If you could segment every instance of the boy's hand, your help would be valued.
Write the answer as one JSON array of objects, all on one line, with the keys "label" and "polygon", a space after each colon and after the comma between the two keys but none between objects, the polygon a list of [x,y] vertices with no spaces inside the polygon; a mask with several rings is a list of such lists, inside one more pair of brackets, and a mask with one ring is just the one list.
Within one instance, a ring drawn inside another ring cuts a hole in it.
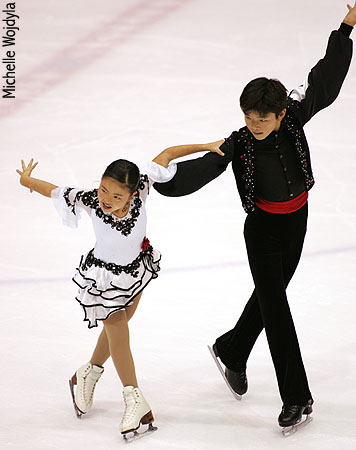
[{"label": "boy's hand", "polygon": [[[21,185],[26,186],[24,187],[29,187],[26,182],[26,178],[32,177],[31,176],[31,174],[34,168],[37,166],[38,162],[37,162],[33,164],[33,158],[32,158],[27,166],[26,165],[23,160],[21,160],[22,170],[22,171],[17,169],[16,171],[21,177],[20,176],[20,181]],[[32,189],[30,189],[30,192],[32,192]]]},{"label": "boy's hand", "polygon": [[220,156],[224,156],[224,153],[220,150],[220,146],[224,143],[224,139],[221,140],[207,144],[206,143],[207,149],[211,152],[215,152],[219,154]]},{"label": "boy's hand", "polygon": [[353,7],[348,4],[347,3],[347,7],[349,10],[348,14],[345,17],[343,21],[345,23],[353,27],[354,26],[356,25],[356,1]]}]

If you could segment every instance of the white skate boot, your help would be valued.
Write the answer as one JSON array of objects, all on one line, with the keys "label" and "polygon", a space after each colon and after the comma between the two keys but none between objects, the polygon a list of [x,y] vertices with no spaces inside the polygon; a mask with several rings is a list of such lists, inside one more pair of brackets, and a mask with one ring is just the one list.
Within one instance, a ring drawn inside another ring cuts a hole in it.
[{"label": "white skate boot", "polygon": [[[132,386],[127,386],[123,388],[123,393],[125,405],[125,409],[120,428],[124,438],[127,441],[135,440],[150,432],[156,431],[158,429],[152,425],[154,418],[150,407],[142,394],[141,390]],[[139,433],[137,431],[141,424],[150,426],[143,432]],[[132,435],[128,435],[128,433],[133,433]]]},{"label": "white skate boot", "polygon": [[[79,368],[69,382],[75,411],[78,418],[81,418],[82,414],[86,414],[92,405],[94,392],[96,384],[104,371],[103,367],[92,365],[89,361],[88,363]],[[75,385],[77,389],[73,389]]]}]

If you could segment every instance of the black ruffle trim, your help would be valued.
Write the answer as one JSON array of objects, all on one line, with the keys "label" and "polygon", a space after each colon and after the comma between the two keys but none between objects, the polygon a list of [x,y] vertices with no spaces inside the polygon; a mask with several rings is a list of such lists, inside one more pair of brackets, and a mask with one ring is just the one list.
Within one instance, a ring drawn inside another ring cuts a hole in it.
[{"label": "black ruffle trim", "polygon": [[83,309],[84,313],[84,317],[83,322],[88,322],[88,327],[89,329],[98,327],[98,321],[104,321],[110,316],[114,313],[124,310],[127,307],[131,306],[135,297],[141,293],[144,288],[141,289],[141,290],[137,292],[133,298],[131,299],[124,305],[117,307],[113,310],[108,312],[108,314],[104,317],[106,318],[99,319],[95,319],[95,323],[91,323],[90,319],[87,317],[87,313],[86,308],[88,308],[88,306],[83,305],[80,300],[76,297],[76,299]]},{"label": "black ruffle trim", "polygon": [[80,265],[80,269],[85,271],[94,265],[96,267],[104,268],[109,271],[115,275],[119,275],[123,272],[130,275],[134,278],[137,278],[139,274],[138,270],[143,259],[148,256],[153,258],[153,248],[150,244],[146,251],[141,251],[137,258],[127,265],[118,265],[114,263],[107,263],[100,259],[95,257],[93,253],[94,249],[90,250],[87,255],[85,259],[81,261]]},{"label": "black ruffle trim", "polygon": [[[107,289],[104,291],[98,291],[98,293],[94,293],[92,289],[96,290],[96,280],[86,277],[85,274],[81,273],[80,268],[77,269],[83,280],[92,282],[92,286],[80,286],[79,282],[73,278],[73,281],[77,284],[80,289],[86,289],[89,294],[97,298],[97,302],[91,305],[84,305],[77,296],[76,299],[82,307],[85,315],[83,321],[88,323],[88,328],[93,328],[97,327],[99,321],[104,321],[113,313],[123,310],[131,305],[135,297],[140,294],[151,280],[157,278],[160,270],[159,264],[161,260],[161,256],[155,262],[153,259],[152,254],[147,251],[145,251],[142,263],[144,265],[145,271],[141,279],[137,280],[133,285],[126,289],[121,287],[115,286],[111,281],[110,284],[112,287]],[[95,318],[93,322],[88,317],[88,311],[92,308],[99,307],[99,306],[107,310],[105,317]],[[127,299],[123,305],[111,305],[113,306],[104,305],[100,302],[100,298],[114,301],[120,297]],[[119,294],[109,299],[104,297],[103,294],[111,291],[118,291]],[[143,278],[148,271],[151,274],[147,280],[143,282]],[[134,293],[127,295],[119,292],[126,291],[131,291],[134,290]]]},{"label": "black ruffle trim", "polygon": [[[129,235],[134,227],[138,217],[139,217],[141,211],[142,203],[139,192],[133,197],[133,205],[129,211],[130,217],[127,219],[122,219],[116,218],[112,215],[104,213],[100,206],[97,194],[99,193],[97,189],[85,192],[82,190],[77,192],[72,203],[69,198],[69,196],[73,188],[67,188],[64,193],[63,196],[67,205],[75,216],[76,215],[75,208],[75,203],[81,200],[83,204],[95,210],[95,214],[105,223],[110,225],[112,229],[115,229],[120,232],[125,236]],[[138,191],[145,189],[145,183],[148,183],[148,175],[140,175],[140,181],[138,187]]]}]

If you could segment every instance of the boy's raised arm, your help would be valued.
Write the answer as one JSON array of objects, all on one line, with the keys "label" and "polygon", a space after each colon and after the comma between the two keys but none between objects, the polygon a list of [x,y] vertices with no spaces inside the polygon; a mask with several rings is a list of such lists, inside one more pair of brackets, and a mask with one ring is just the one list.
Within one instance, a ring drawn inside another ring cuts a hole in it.
[{"label": "boy's raised arm", "polygon": [[353,28],[356,23],[356,1],[354,6],[347,5],[349,11],[345,17],[338,30],[331,33],[325,55],[311,70],[304,84],[291,91],[290,96],[291,98],[300,102],[299,107],[292,109],[300,121],[302,125],[309,121],[315,114],[332,103],[337,97],[339,93],[350,66],[353,49],[353,45],[352,41],[349,37]]}]

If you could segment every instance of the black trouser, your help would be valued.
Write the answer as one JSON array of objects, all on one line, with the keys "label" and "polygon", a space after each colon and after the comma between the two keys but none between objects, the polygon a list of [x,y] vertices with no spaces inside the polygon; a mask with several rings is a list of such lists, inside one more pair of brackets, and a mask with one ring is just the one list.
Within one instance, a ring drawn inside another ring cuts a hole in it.
[{"label": "black trouser", "polygon": [[216,344],[219,356],[226,367],[235,371],[246,367],[247,360],[255,342],[264,327],[276,373],[280,393],[283,403],[294,405],[305,405],[311,396],[292,317],[289,307],[286,294],[286,288],[294,273],[301,255],[307,224],[308,208],[307,204],[297,211],[289,214],[270,214],[259,209],[248,215],[245,222],[244,233],[250,267],[255,285],[255,289],[235,327],[217,339]]}]

